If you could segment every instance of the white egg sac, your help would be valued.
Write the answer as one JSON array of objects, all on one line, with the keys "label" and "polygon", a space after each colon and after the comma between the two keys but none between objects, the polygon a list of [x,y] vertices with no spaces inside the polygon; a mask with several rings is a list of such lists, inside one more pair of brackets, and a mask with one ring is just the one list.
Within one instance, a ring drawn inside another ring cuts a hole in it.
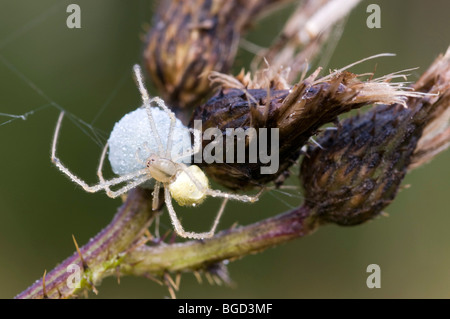
[{"label": "white egg sac", "polygon": [[[146,160],[152,154],[157,154],[164,157],[166,151],[170,125],[170,119],[167,113],[159,108],[155,107],[151,107],[152,114],[161,143],[163,154],[159,151],[158,140],[151,128],[149,119],[145,108],[141,107],[125,115],[115,124],[108,141],[109,147],[109,159],[112,169],[115,174],[120,175],[131,173],[146,167]],[[191,148],[191,135],[188,129],[177,118],[172,138],[172,148],[170,160],[173,160]],[[176,162],[183,162],[189,165],[191,157],[179,158]]]}]

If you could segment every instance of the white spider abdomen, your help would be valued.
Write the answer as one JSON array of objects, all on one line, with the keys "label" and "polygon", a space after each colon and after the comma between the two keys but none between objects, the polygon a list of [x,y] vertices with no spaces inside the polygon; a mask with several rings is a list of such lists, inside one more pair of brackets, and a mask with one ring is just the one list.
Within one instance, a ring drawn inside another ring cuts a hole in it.
[{"label": "white spider abdomen", "polygon": [[[157,154],[161,156],[157,140],[151,129],[149,119],[145,108],[139,108],[122,117],[114,126],[108,141],[109,147],[109,159],[113,172],[118,175],[122,175],[135,172],[146,167],[147,158],[152,154]],[[172,138],[172,150],[170,155],[171,159],[174,159],[191,148],[191,136],[188,128],[177,118]],[[165,111],[155,107],[151,107],[152,114],[161,142],[162,149],[165,154],[170,125],[170,117]],[[181,158],[176,162],[185,162],[187,165],[190,161],[190,156],[185,158]],[[150,187],[152,183],[144,185]]]},{"label": "white spider abdomen", "polygon": [[209,182],[206,176],[202,170],[196,165],[188,166],[189,171],[196,180],[202,187],[203,189],[201,190],[197,187],[190,177],[185,173],[187,172],[182,171],[177,175],[175,180],[169,185],[169,190],[173,199],[177,201],[180,206],[194,206],[203,202],[207,195],[205,190],[209,188]]}]

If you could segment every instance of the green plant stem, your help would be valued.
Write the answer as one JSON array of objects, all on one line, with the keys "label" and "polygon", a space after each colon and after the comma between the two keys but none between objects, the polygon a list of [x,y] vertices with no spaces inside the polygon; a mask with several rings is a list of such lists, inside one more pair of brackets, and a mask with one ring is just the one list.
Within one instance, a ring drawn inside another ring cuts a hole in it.
[{"label": "green plant stem", "polygon": [[207,268],[207,266],[224,260],[234,260],[247,255],[261,251],[299,237],[302,237],[309,234],[317,228],[318,224],[309,208],[303,206],[293,210],[253,224],[223,231],[217,234],[211,239],[200,241],[192,241],[167,245],[161,245],[153,247],[143,246],[129,253],[124,259],[121,265],[121,273],[140,276],[149,274],[161,276],[167,271],[173,272],[190,271]]},{"label": "green plant stem", "polygon": [[[45,276],[45,289],[42,278],[15,298],[68,298],[77,296],[90,290],[96,291],[95,286],[99,284],[103,278],[116,274],[143,276],[161,276],[168,272],[193,271],[206,268],[210,265],[225,260],[233,260],[280,244],[309,234],[317,228],[318,224],[311,209],[304,206],[268,219],[246,226],[235,228],[221,232],[211,239],[200,241],[194,240],[181,243],[166,244],[162,242],[154,246],[139,245],[140,240],[155,215],[151,210],[151,202],[147,193],[139,188],[130,192],[127,199],[109,225],[80,249],[84,265],[77,251]],[[84,269],[79,288],[71,289],[67,284],[67,279],[73,274],[66,269],[71,264],[75,264]]]},{"label": "green plant stem", "polygon": [[[36,299],[49,298],[66,298],[76,296],[88,289],[95,291],[95,285],[99,284],[103,278],[114,273],[116,269],[116,263],[120,261],[121,256],[141,237],[153,219],[155,213],[151,209],[151,203],[148,192],[137,188],[129,192],[126,202],[121,206],[110,224],[101,231],[84,246],[79,249],[84,261],[84,266],[77,251],[47,274],[45,280],[45,292],[42,278],[20,294],[15,297],[18,299],[23,299],[32,298]],[[72,273],[67,267],[73,263],[84,269],[79,288],[70,288],[67,284],[67,280]]]}]

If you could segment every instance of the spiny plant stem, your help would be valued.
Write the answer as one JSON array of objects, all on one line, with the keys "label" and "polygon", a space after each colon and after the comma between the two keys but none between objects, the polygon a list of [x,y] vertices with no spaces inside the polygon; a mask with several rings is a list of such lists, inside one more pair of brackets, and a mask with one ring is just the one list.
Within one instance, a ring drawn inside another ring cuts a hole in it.
[{"label": "spiny plant stem", "polygon": [[[318,222],[313,216],[313,211],[306,207],[297,208],[291,211],[244,227],[240,227],[220,232],[212,239],[201,241],[194,240],[181,243],[166,244],[162,243],[155,246],[139,245],[138,243],[156,213],[150,210],[151,204],[146,193],[139,189],[132,190],[127,199],[110,224],[84,246],[79,249],[85,262],[85,268],[77,251],[45,276],[45,286],[41,278],[15,298],[21,299],[30,298],[66,298],[75,297],[90,290],[96,292],[95,286],[99,284],[103,278],[116,274],[142,276],[162,276],[167,272],[195,271],[208,268],[209,265],[225,260],[234,260],[249,254],[254,253],[309,234],[317,228]],[[72,273],[67,271],[69,264],[75,264],[84,270],[79,289],[72,289],[68,287],[67,280]]]},{"label": "spiny plant stem", "polygon": [[[87,289],[95,290],[95,285],[99,284],[102,278],[115,273],[116,268],[122,258],[122,255],[140,239],[152,220],[156,212],[151,210],[151,201],[148,200],[149,194],[145,191],[137,188],[129,192],[126,202],[121,206],[110,224],[101,231],[84,246],[79,249],[84,262],[84,266],[77,251],[45,276],[45,292],[42,279],[37,281],[31,286],[16,297],[17,299],[36,298],[67,298],[76,296]],[[73,264],[77,265],[83,272],[79,288],[70,288],[67,284],[67,280],[73,273],[66,268]]]},{"label": "spiny plant stem", "polygon": [[250,225],[227,230],[219,233],[211,239],[202,241],[191,241],[168,245],[162,245],[154,247],[142,246],[126,255],[121,265],[121,273],[140,276],[149,274],[161,276],[167,271],[176,272],[204,269],[209,265],[225,260],[234,260],[266,249],[309,234],[313,232],[319,224],[309,208],[303,206],[293,210]]}]

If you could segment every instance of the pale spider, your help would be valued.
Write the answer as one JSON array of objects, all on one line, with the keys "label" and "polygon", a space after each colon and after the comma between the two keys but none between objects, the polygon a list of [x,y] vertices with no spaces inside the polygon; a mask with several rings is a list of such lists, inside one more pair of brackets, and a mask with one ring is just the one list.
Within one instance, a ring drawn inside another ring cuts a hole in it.
[{"label": "pale spider", "polygon": [[[177,120],[173,112],[168,109],[163,100],[157,97],[150,99],[144,84],[142,73],[139,65],[133,65],[134,75],[144,104],[141,108],[145,109],[150,129],[157,146],[157,152],[151,152],[146,142],[144,147],[150,152],[145,161],[141,160],[136,150],[135,159],[142,164],[142,168],[109,180],[105,180],[102,173],[103,165],[108,147],[108,142],[104,148],[100,160],[97,172],[99,183],[91,186],[71,172],[59,159],[56,155],[56,147],[64,112],[59,115],[52,143],[51,160],[56,166],[74,182],[81,186],[87,192],[95,192],[104,190],[109,197],[115,198],[152,179],[154,179],[152,209],[156,210],[159,205],[159,192],[162,184],[164,188],[164,198],[172,223],[177,234],[182,237],[198,239],[209,238],[213,236],[228,199],[238,200],[244,202],[256,202],[263,190],[254,196],[232,194],[210,189],[208,179],[201,169],[195,165],[189,166],[179,161],[196,153],[201,149],[201,132],[185,128],[194,134],[194,147],[189,143],[189,148],[177,156],[172,154],[172,139]],[[194,206],[203,202],[208,195],[214,197],[220,197],[224,198],[210,231],[201,233],[189,232],[184,230],[176,214],[172,204],[172,197],[181,205]],[[154,119],[152,103],[157,104],[168,117],[170,122],[166,145],[163,144]],[[109,188],[126,182],[126,185],[114,191]]]}]

